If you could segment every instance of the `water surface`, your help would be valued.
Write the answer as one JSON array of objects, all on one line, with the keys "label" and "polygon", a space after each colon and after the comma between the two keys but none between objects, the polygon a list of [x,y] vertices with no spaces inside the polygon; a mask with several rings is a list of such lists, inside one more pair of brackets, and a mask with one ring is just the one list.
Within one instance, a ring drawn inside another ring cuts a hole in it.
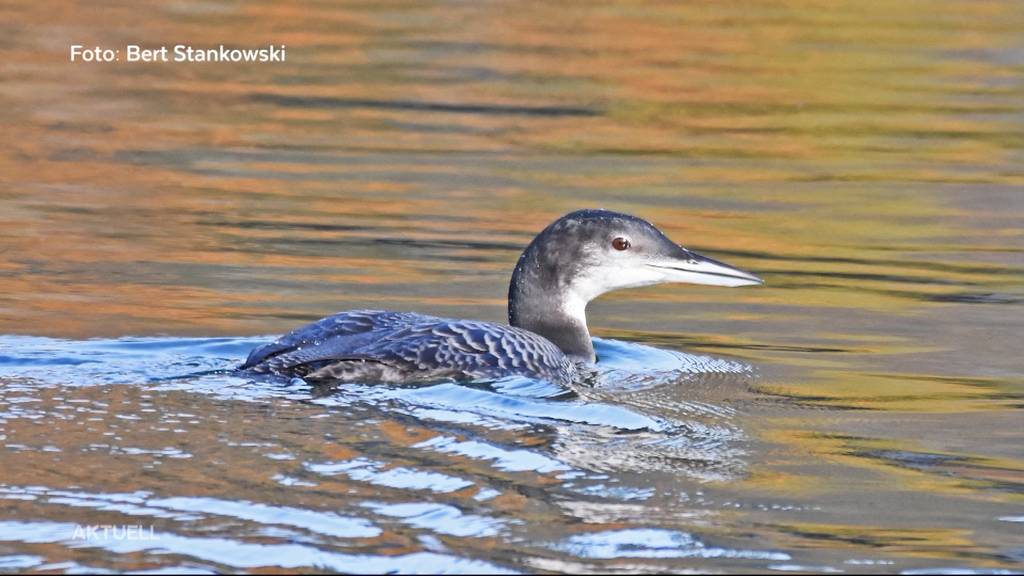
[{"label": "water surface", "polygon": [[[0,506],[0,571],[157,570],[223,571],[676,572],[685,571],[1008,572],[1024,570],[1024,349],[1024,13],[1015,1],[758,3],[234,2],[211,0],[165,4],[17,2],[2,7],[0,89]],[[602,363],[597,381],[571,390],[514,380],[471,386],[443,383],[423,388],[348,385],[328,391],[289,381],[252,381],[229,373],[255,344],[333,311],[371,306],[502,322],[507,279],[522,247],[558,214],[584,207],[606,207],[647,217],[685,246],[760,274],[766,288],[658,287],[607,295],[588,308]],[[288,45],[286,64],[69,64],[68,45]],[[76,529],[92,525],[144,527],[146,538],[76,538]]]}]

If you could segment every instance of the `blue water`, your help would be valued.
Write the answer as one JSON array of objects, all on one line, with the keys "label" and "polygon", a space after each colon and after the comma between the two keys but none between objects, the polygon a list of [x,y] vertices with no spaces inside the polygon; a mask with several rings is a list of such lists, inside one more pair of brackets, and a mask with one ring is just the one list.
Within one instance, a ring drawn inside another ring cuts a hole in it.
[{"label": "blue water", "polygon": [[[799,473],[784,477],[793,496],[761,493],[762,460],[787,466],[762,439],[761,418],[806,417],[808,407],[790,407],[764,394],[779,377],[744,362],[609,339],[594,339],[600,361],[585,381],[567,388],[521,378],[471,383],[444,382],[410,387],[368,383],[318,387],[297,379],[241,375],[233,370],[251,350],[271,338],[135,338],[72,340],[3,335],[0,339],[0,455],[4,472],[0,486],[0,571],[164,570],[207,573],[265,568],[348,572],[465,573],[607,570],[677,571],[688,566],[726,571],[941,571],[1000,574],[1009,572],[947,557],[903,555],[898,547],[849,546],[838,533],[836,546],[810,547],[791,543],[794,528],[814,535],[814,522],[842,504],[841,498],[806,498]],[[882,463],[945,475],[952,465],[999,473],[998,465],[905,450],[877,449],[863,456]],[[976,513],[996,520],[1011,543],[1022,518],[1003,506],[976,503]],[[889,531],[886,539],[920,538],[920,546],[936,550],[945,534]],[[1002,562],[1023,549],[1011,546],[992,556]]]},{"label": "blue water", "polygon": [[[6,473],[0,491],[7,513],[0,523],[0,547],[13,544],[20,554],[0,557],[0,570],[87,570],[95,554],[164,568],[205,572],[272,566],[283,569],[315,568],[333,571],[500,572],[555,568],[559,563],[627,558],[702,558],[750,568],[790,559],[790,554],[731,537],[727,543],[680,529],[669,506],[660,521],[637,518],[634,526],[575,535],[544,534],[544,523],[611,514],[630,514],[667,496],[645,479],[661,474],[690,479],[694,486],[743,474],[745,434],[735,418],[736,409],[702,396],[701,387],[740,393],[757,374],[752,366],[726,359],[680,353],[616,340],[594,340],[601,360],[589,381],[569,389],[516,377],[492,383],[444,383],[415,387],[350,384],[320,389],[299,379],[246,377],[233,371],[251,349],[270,338],[133,338],[76,340],[0,336],[0,440]],[[687,518],[699,507],[719,507],[701,494],[673,491],[670,498]],[[692,386],[692,401],[666,401],[659,389]],[[466,541],[490,541],[506,551],[493,554]],[[89,525],[108,525],[106,532],[84,532]],[[403,543],[385,554],[389,540]]]}]

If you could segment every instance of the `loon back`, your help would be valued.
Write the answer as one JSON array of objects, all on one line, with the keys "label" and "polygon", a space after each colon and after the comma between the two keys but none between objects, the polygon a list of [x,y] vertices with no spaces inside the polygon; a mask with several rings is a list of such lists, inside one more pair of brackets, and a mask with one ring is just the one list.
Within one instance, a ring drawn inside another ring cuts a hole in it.
[{"label": "loon back", "polygon": [[478,321],[448,319],[406,312],[358,310],[339,313],[299,328],[266,345],[253,350],[241,369],[262,373],[300,376],[309,381],[358,381],[392,383],[418,383],[450,378],[460,380],[495,379],[514,374],[565,385],[575,378],[575,366],[557,346],[542,336],[514,327]]}]

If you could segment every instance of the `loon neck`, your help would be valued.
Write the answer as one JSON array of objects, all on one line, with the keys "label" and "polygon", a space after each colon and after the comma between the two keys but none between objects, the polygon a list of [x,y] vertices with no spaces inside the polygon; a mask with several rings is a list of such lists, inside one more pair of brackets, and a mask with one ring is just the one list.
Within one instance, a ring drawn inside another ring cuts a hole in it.
[{"label": "loon neck", "polygon": [[586,322],[585,309],[588,301],[576,295],[569,284],[567,274],[561,274],[539,256],[535,246],[531,245],[521,256],[513,273],[509,289],[508,302],[509,325],[527,330],[547,338],[573,360],[593,363],[597,360]]}]

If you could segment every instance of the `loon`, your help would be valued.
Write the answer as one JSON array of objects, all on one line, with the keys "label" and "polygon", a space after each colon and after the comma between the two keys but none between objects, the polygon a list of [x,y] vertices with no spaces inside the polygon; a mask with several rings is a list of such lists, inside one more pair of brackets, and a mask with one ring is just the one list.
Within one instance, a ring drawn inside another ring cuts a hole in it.
[{"label": "loon", "polygon": [[759,277],[678,246],[644,218],[596,208],[567,213],[545,228],[525,249],[514,268],[508,292],[508,325],[480,321],[442,318],[409,312],[362,310],[341,312],[299,328],[266,345],[254,349],[239,369],[254,372],[300,377],[309,382],[372,382],[406,384],[427,383],[442,380],[493,380],[511,376],[521,376],[566,385],[577,379],[577,364],[597,362],[584,311],[591,300],[612,290],[664,283],[691,283],[731,287],[764,284]]}]

